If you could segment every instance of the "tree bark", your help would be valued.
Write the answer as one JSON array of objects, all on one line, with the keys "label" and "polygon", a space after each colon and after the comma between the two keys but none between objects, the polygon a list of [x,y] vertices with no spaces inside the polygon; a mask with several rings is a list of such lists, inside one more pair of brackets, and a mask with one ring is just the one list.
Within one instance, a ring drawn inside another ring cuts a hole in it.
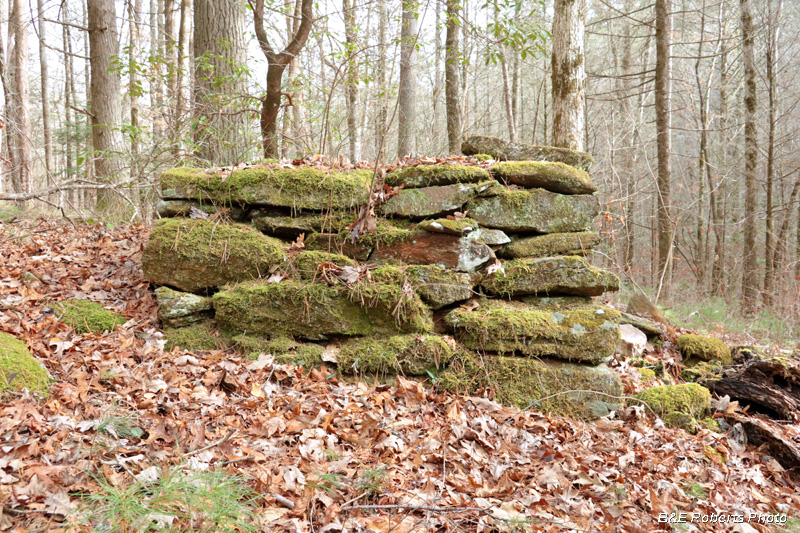
[{"label": "tree bark", "polygon": [[48,62],[45,43],[46,37],[46,27],[44,19],[44,4],[43,0],[37,0],[37,6],[39,37],[39,56],[40,62],[41,84],[42,122],[45,157],[46,182],[48,186],[52,185],[54,169],[52,139],[52,132],[50,108]]},{"label": "tree bark", "polygon": [[172,149],[174,158],[180,157],[182,150],[183,127],[184,115],[187,106],[186,87],[189,84],[185,82],[189,77],[189,67],[188,63],[189,57],[188,50],[190,37],[191,23],[191,0],[181,0],[179,33],[178,38],[178,59],[176,76],[177,78],[177,91],[174,115],[174,125]]},{"label": "tree bark", "polygon": [[657,135],[657,148],[658,166],[657,185],[658,281],[660,287],[659,296],[669,298],[672,253],[671,186],[671,78],[672,73],[671,44],[672,23],[671,0],[655,0],[656,16],[656,49],[655,100]]},{"label": "tree bark", "polygon": [[745,138],[745,207],[744,232],[744,257],[742,291],[742,304],[744,313],[749,314],[755,311],[758,294],[758,271],[756,241],[757,221],[756,217],[757,203],[757,177],[758,151],[756,121],[757,102],[756,81],[757,74],[754,53],[754,31],[750,0],[740,0],[742,38],[743,42],[742,47],[744,67],[744,81],[745,85],[744,98]]},{"label": "tree bark", "polygon": [[345,31],[345,52],[347,64],[346,98],[347,102],[347,119],[349,143],[349,159],[355,164],[360,158],[360,140],[357,116],[359,90],[358,83],[358,64],[357,55],[356,19],[357,9],[350,0],[343,0],[343,12]]},{"label": "tree bark", "polygon": [[12,122],[7,127],[13,128],[12,135],[12,144],[10,153],[13,164],[12,187],[15,192],[25,193],[31,190],[32,155],[29,92],[27,65],[28,55],[27,28],[23,0],[14,0],[9,22],[9,42],[10,58],[8,76],[11,83],[11,98],[9,102],[11,108],[8,115]]},{"label": "tree bark", "polygon": [[400,76],[398,94],[398,157],[402,158],[416,151],[416,134],[415,130],[416,114],[416,54],[415,47],[417,35],[415,5],[413,0],[402,0],[402,15],[400,39]]},{"label": "tree bark", "polygon": [[386,124],[388,117],[388,105],[386,85],[387,64],[387,47],[386,38],[388,23],[388,14],[386,6],[386,0],[378,0],[378,37],[379,55],[376,70],[376,79],[378,91],[377,118],[375,125],[375,159],[379,163],[385,159],[387,138]]},{"label": "tree bark", "polygon": [[140,125],[139,122],[139,98],[141,91],[139,86],[138,67],[140,32],[140,20],[142,5],[142,0],[129,0],[128,5],[129,31],[129,87],[131,132],[130,137],[131,154],[132,158],[130,168],[132,178],[138,174]]},{"label": "tree bark", "polygon": [[446,51],[445,62],[445,90],[448,145],[450,154],[460,154],[462,123],[461,122],[460,87],[459,74],[460,70],[459,59],[459,33],[460,29],[459,16],[460,9],[459,0],[448,0],[446,10],[446,30],[445,47]]},{"label": "tree bark", "polygon": [[586,9],[586,0],[554,0],[552,71],[553,117],[552,145],[577,150],[584,150],[585,88],[586,78],[584,62],[584,32]]}]

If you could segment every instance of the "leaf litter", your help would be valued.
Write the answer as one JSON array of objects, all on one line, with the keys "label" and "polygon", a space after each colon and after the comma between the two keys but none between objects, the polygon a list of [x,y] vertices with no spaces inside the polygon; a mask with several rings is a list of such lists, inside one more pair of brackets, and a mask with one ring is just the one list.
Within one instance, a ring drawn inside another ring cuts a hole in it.
[{"label": "leaf litter", "polygon": [[[41,401],[24,392],[8,394],[0,402],[0,531],[91,531],[76,520],[83,496],[98,492],[100,475],[115,487],[146,479],[164,467],[179,465],[242,476],[257,495],[257,528],[262,531],[395,531],[647,531],[671,527],[657,522],[659,513],[785,513],[795,517],[800,507],[797,486],[776,462],[754,447],[741,445],[730,435],[701,430],[695,436],[670,428],[638,406],[591,423],[502,406],[488,397],[455,397],[398,376],[396,385],[345,382],[321,368],[308,370],[275,364],[268,353],[253,361],[231,350],[165,352],[153,293],[138,264],[148,231],[140,225],[110,229],[100,225],[71,225],[64,221],[38,220],[0,226],[0,330],[22,339],[55,379],[50,397]],[[112,332],[77,334],[58,319],[47,304],[71,298],[89,299],[123,315],[128,321]],[[695,530],[720,531],[730,526],[699,523]],[[345,282],[366,272],[335,272]],[[751,530],[768,531],[770,526],[751,523]]]}]

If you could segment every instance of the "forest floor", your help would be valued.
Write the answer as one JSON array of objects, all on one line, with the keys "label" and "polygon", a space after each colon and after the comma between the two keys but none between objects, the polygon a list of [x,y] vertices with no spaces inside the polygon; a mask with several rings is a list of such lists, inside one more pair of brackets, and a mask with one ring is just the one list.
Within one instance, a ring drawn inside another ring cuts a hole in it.
[{"label": "forest floor", "polygon": [[[18,392],[0,399],[0,531],[110,531],[102,522],[116,519],[115,531],[393,531],[611,531],[696,530],[776,531],[774,524],[659,523],[664,514],[686,512],[687,516],[788,514],[783,530],[800,531],[800,494],[786,471],[752,446],[741,446],[728,434],[701,430],[696,436],[668,427],[639,406],[591,423],[502,406],[486,398],[453,396],[399,377],[395,386],[343,382],[323,371],[273,365],[268,354],[254,361],[233,351],[164,352],[152,289],[142,276],[139,261],[148,230],[144,226],[109,227],[39,219],[0,226],[0,330],[22,338],[55,379],[50,396],[42,401]],[[202,509],[227,477],[218,477],[193,512],[186,502],[168,502],[167,478],[183,475],[182,493],[186,499],[201,480],[186,472],[229,474],[244,480],[245,507]],[[56,317],[49,303],[70,298],[94,300],[124,315],[128,322],[105,334],[78,334]],[[248,519],[228,527],[224,521],[235,514]],[[625,385],[630,394],[640,387],[631,376]],[[800,428],[786,428],[799,438]]]}]

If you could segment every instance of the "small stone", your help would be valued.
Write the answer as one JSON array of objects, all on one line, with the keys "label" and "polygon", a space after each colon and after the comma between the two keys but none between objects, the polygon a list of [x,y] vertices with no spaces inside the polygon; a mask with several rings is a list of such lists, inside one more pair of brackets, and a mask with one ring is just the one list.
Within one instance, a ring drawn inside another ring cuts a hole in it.
[{"label": "small stone", "polygon": [[478,224],[474,219],[465,218],[460,220],[454,219],[441,218],[433,220],[426,220],[419,223],[419,228],[430,232],[439,233],[444,233],[456,235],[460,235],[474,231],[478,229]]},{"label": "small stone", "polygon": [[510,190],[506,189],[496,196],[473,198],[465,206],[471,218],[476,219],[481,226],[515,232],[559,233],[583,231],[591,225],[599,210],[598,200],[592,195],[563,195],[540,189]]},{"label": "small stone", "polygon": [[409,278],[409,282],[413,285],[415,290],[430,307],[435,310],[470,298],[475,296],[474,288],[480,281],[480,275],[472,273],[464,273],[443,269],[434,265],[409,266],[406,271]]},{"label": "small stone", "polygon": [[506,244],[511,242],[511,239],[501,230],[480,228],[468,234],[467,239],[493,246],[497,246]]},{"label": "small stone", "polygon": [[619,278],[611,273],[593,266],[581,257],[565,256],[557,257],[526,259],[518,259],[502,262],[503,269],[485,277],[481,285],[489,293],[506,296],[535,295],[533,294],[555,295],[564,294],[582,296],[597,296],[609,291],[619,291]]},{"label": "small stone", "polygon": [[448,185],[459,183],[475,183],[492,179],[489,172],[479,167],[450,164],[440,165],[423,165],[398,169],[387,174],[385,178],[385,183],[392,187],[404,184],[408,188],[415,188]]},{"label": "small stone", "polygon": [[627,358],[632,358],[641,356],[644,352],[647,342],[647,336],[640,330],[628,324],[622,324],[620,327],[620,353]]},{"label": "small stone", "polygon": [[377,247],[369,259],[379,264],[394,261],[399,261],[406,264],[415,265],[435,265],[445,269],[450,269],[465,272],[474,272],[492,258],[492,251],[487,245],[468,238],[469,234],[464,237],[441,233],[433,233],[425,231],[416,231],[409,239],[386,245]]},{"label": "small stone", "polygon": [[509,141],[495,137],[483,136],[471,136],[462,143],[462,152],[466,155],[472,155],[481,153],[490,155],[495,159],[507,161],[539,161],[562,162],[587,172],[595,161],[590,154],[563,148],[531,145]]},{"label": "small stone", "polygon": [[696,419],[692,415],[678,411],[667,413],[664,417],[664,422],[668,427],[679,428],[691,434],[696,433],[698,424]]},{"label": "small stone", "polygon": [[663,332],[659,324],[646,318],[629,314],[625,312],[621,312],[620,324],[628,324],[644,332],[649,337],[661,336]]},{"label": "small stone", "polygon": [[699,419],[709,412],[710,408],[711,395],[708,389],[696,383],[683,383],[685,384],[656,386],[649,388],[638,395],[639,399],[647,405],[660,416],[677,411],[687,413]]},{"label": "small stone", "polygon": [[591,194],[597,191],[597,187],[592,183],[587,172],[563,163],[555,162],[523,161],[516,162],[499,163],[491,168],[492,173],[506,183],[512,183],[527,188],[541,188],[554,192],[564,194]]},{"label": "small stone", "polygon": [[711,361],[718,360],[725,364],[729,364],[733,362],[731,351],[723,341],[714,337],[708,337],[692,334],[686,334],[678,337],[676,344],[685,361],[697,360],[704,361]]},{"label": "small stone", "polygon": [[213,307],[211,298],[198,296],[193,294],[178,291],[162,286],[155,290],[158,306],[158,318],[165,327],[177,328],[186,326],[210,318],[213,311]]},{"label": "small stone", "polygon": [[528,237],[516,240],[505,246],[498,252],[499,256],[506,258],[545,257],[564,255],[577,255],[584,256],[602,240],[598,232],[576,232],[574,233],[555,233]]},{"label": "small stone", "polygon": [[437,217],[462,210],[465,203],[479,193],[479,189],[488,187],[489,183],[474,184],[470,183],[465,184],[461,183],[449,185],[427,187],[421,188],[403,189],[397,194],[391,197],[383,204],[382,209],[384,215],[411,218]]}]

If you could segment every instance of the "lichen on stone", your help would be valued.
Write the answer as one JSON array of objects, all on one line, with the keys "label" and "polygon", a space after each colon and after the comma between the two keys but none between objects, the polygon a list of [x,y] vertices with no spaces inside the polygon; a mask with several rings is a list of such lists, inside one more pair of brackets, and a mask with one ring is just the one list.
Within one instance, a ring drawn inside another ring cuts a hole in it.
[{"label": "lichen on stone", "polygon": [[696,383],[686,383],[682,384],[657,386],[649,388],[639,394],[638,398],[660,416],[675,412],[687,413],[696,418],[701,418],[709,412],[711,395],[708,389]]},{"label": "lichen on stone", "polygon": [[155,292],[158,304],[158,317],[164,326],[173,328],[184,327],[196,322],[210,318],[213,313],[213,306],[210,298],[173,290],[165,286],[156,288]]},{"label": "lichen on stone", "polygon": [[461,150],[467,156],[481,153],[490,154],[494,159],[513,161],[541,161],[562,162],[580,169],[588,171],[595,161],[590,154],[559,147],[537,146],[505,140],[500,138],[487,136],[471,136],[462,143]]},{"label": "lichen on stone", "polygon": [[403,374],[413,376],[425,376],[429,373],[436,373],[444,369],[453,354],[453,348],[442,338],[436,335],[407,334],[381,338],[368,337],[349,340],[342,345],[337,357],[339,371],[346,374],[365,375]]},{"label": "lichen on stone", "polygon": [[454,219],[440,218],[438,219],[426,220],[419,223],[419,228],[430,232],[460,235],[474,231],[478,229],[478,223],[474,220],[469,218],[459,219]]},{"label": "lichen on stone", "polygon": [[355,266],[355,262],[350,258],[341,254],[332,253],[317,251],[304,251],[289,258],[285,265],[284,269],[291,278],[295,279],[312,280],[317,278],[323,273],[320,269],[320,265],[329,264],[341,267]]},{"label": "lichen on stone", "polygon": [[504,296],[514,296],[536,294],[595,296],[611,291],[618,291],[620,280],[612,273],[590,265],[584,258],[576,256],[566,256],[562,257],[532,258],[516,259],[503,262],[503,268],[484,278],[481,285],[488,293]]},{"label": "lichen on stone", "polygon": [[676,344],[678,349],[681,353],[685,360],[720,361],[725,364],[729,364],[733,362],[731,352],[725,343],[720,339],[713,337],[709,337],[693,334],[686,334],[678,337]]},{"label": "lichen on stone", "polygon": [[500,162],[491,168],[492,174],[503,181],[528,188],[542,188],[556,193],[567,194],[591,194],[597,191],[597,187],[592,182],[587,172],[563,163],[557,162],[527,161]]},{"label": "lichen on stone", "polygon": [[490,173],[480,167],[451,164],[441,164],[439,165],[424,165],[405,167],[388,173],[385,178],[385,183],[390,186],[405,185],[409,188],[414,188],[447,185],[459,183],[475,183],[491,179]]},{"label": "lichen on stone", "polygon": [[474,288],[480,281],[480,275],[473,273],[466,273],[456,272],[433,265],[420,265],[416,266],[409,266],[406,270],[409,281],[415,290],[432,309],[438,309],[470,298],[475,296]]},{"label": "lichen on stone", "polygon": [[115,330],[117,326],[125,323],[126,319],[119,314],[105,309],[100,303],[82,300],[67,300],[65,301],[52,303],[51,307],[55,310],[58,318],[71,327],[79,334],[91,333],[101,333]]},{"label": "lichen on stone", "polygon": [[600,242],[600,235],[596,232],[575,232],[571,233],[554,233],[521,238],[506,245],[498,252],[499,256],[506,258],[532,258],[564,255],[573,256],[584,256]]},{"label": "lichen on stone", "polygon": [[47,371],[30,353],[24,342],[5,332],[0,332],[0,395],[9,390],[20,390],[24,388],[33,393],[44,395],[48,393],[52,380]]},{"label": "lichen on stone", "polygon": [[386,216],[411,218],[416,219],[431,217],[437,217],[462,210],[465,203],[472,198],[476,197],[479,192],[491,186],[495,181],[488,181],[479,183],[458,183],[450,185],[432,186],[420,188],[409,188],[401,190],[396,194],[390,197],[381,207],[382,213]]}]

